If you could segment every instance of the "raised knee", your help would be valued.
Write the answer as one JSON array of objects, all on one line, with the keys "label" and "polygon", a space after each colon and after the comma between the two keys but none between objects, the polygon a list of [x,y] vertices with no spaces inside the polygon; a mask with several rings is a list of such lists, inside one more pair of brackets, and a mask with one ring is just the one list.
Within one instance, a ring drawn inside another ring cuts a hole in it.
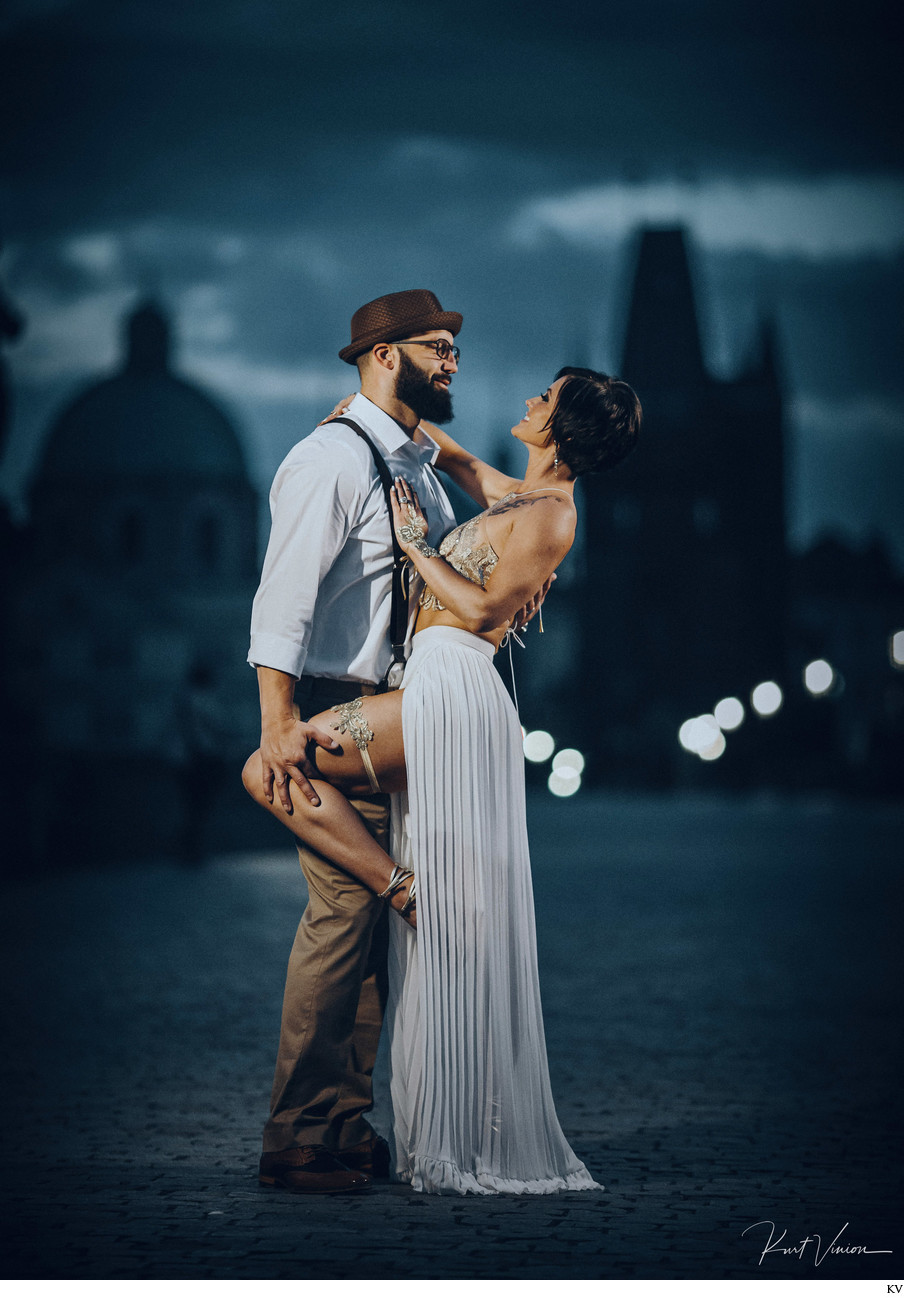
[{"label": "raised knee", "polygon": [[264,801],[260,750],[256,750],[247,760],[242,771],[242,782],[247,792],[258,802]]}]

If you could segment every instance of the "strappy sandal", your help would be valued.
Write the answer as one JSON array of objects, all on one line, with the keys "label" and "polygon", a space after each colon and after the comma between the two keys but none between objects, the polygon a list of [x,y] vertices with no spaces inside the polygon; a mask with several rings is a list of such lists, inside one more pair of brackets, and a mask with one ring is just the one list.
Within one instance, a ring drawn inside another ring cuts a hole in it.
[{"label": "strappy sandal", "polygon": [[409,917],[410,910],[416,909],[416,881],[414,872],[395,864],[387,888],[382,892],[378,894],[378,898],[391,901],[393,895],[401,887],[410,880],[410,884],[407,898],[400,907],[392,907],[415,929],[414,917]]}]

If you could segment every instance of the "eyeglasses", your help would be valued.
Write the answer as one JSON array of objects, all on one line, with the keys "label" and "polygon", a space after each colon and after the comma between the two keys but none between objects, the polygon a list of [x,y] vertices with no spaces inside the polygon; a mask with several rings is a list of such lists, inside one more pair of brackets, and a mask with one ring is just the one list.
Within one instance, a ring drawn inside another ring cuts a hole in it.
[{"label": "eyeglasses", "polygon": [[432,348],[440,361],[445,361],[451,358],[457,363],[460,357],[460,349],[442,338],[435,340],[396,340],[396,345],[406,344],[411,345],[420,345]]}]

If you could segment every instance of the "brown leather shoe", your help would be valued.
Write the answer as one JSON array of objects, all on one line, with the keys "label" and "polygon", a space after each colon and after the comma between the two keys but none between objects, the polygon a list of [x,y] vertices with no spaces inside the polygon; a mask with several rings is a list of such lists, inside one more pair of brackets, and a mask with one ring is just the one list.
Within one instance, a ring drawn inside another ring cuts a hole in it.
[{"label": "brown leather shoe", "polygon": [[362,1171],[349,1168],[322,1145],[296,1147],[262,1155],[259,1167],[259,1183],[285,1189],[296,1193],[323,1194],[340,1193],[365,1189],[371,1184],[371,1178]]},{"label": "brown leather shoe", "polygon": [[355,1146],[337,1151],[337,1157],[350,1168],[377,1179],[388,1179],[390,1172],[390,1150],[386,1141],[375,1133],[371,1138]]}]

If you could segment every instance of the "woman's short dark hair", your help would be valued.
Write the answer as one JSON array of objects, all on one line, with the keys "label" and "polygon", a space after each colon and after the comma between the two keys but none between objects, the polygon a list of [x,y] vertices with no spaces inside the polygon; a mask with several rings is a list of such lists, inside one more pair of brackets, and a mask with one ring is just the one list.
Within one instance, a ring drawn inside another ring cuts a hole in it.
[{"label": "woman's short dark hair", "polygon": [[609,469],[626,457],[635,446],[641,424],[642,412],[639,400],[631,387],[622,380],[588,368],[564,366],[555,377],[566,379],[559,390],[555,407],[548,423],[559,457],[576,476]]}]

